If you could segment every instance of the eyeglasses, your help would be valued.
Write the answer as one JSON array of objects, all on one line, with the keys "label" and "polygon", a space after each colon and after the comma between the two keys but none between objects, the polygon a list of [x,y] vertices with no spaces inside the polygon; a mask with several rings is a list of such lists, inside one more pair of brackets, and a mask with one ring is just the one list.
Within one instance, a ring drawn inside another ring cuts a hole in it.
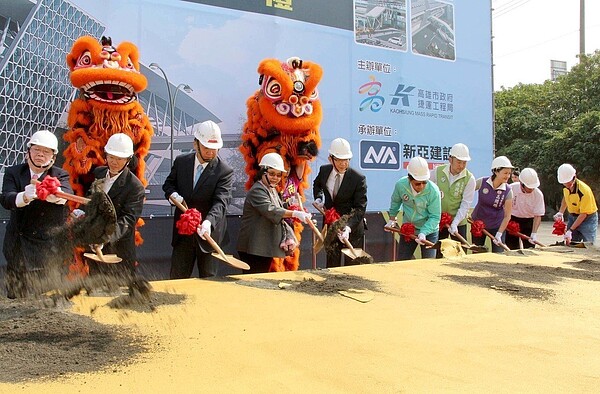
[{"label": "eyeglasses", "polygon": [[428,181],[412,181],[413,186],[423,186],[427,185]]},{"label": "eyeglasses", "polygon": [[282,172],[268,171],[267,170],[267,175],[273,177],[280,178],[284,175],[283,174]]}]

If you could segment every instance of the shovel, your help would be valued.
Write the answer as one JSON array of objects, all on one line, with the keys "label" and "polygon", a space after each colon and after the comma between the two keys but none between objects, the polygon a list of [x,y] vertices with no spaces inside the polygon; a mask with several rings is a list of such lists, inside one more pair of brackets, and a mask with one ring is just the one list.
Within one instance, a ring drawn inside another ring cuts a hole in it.
[{"label": "shovel", "polygon": [[[313,248],[314,253],[318,253],[324,246],[324,240],[325,236],[327,233],[328,225],[326,224],[325,223],[321,231],[321,237],[317,237],[318,239]],[[323,209],[318,205],[314,202],[312,204],[323,216],[325,221],[325,213]]]},{"label": "shovel", "polygon": [[371,263],[375,260],[366,252],[360,248],[354,248],[347,238],[342,241],[346,247],[346,248],[341,249],[341,252],[350,258],[354,260],[359,260],[361,264],[363,263]]},{"label": "shovel", "polygon": [[[483,227],[482,232],[486,235],[494,242],[495,238],[489,231],[484,228]],[[499,243],[499,244],[505,251],[506,252],[516,252],[514,251],[512,251],[507,245],[503,243]],[[468,222],[472,224],[473,222],[474,221],[470,218],[467,218]],[[520,251],[516,251],[518,253],[523,254],[523,252],[521,249]]]},{"label": "shovel", "polygon": [[119,263],[123,260],[115,254],[107,254],[105,255],[102,253],[100,245],[95,245],[94,249],[95,253],[83,253],[84,257],[88,258],[97,262],[112,264]]},{"label": "shovel", "polygon": [[[246,263],[236,258],[231,255],[226,255],[216,242],[208,234],[204,235],[205,239],[217,253],[212,253],[213,256],[223,261],[232,267],[244,270],[249,270],[250,266]],[[169,200],[179,209],[183,212],[186,212],[188,208],[174,199],[170,197]],[[197,232],[193,234],[197,237]]]},{"label": "shovel", "polygon": [[565,246],[575,248],[587,248],[584,243],[584,242],[571,241],[568,245],[563,241],[558,242],[558,240],[555,244],[549,245],[550,247],[559,246]]},{"label": "shovel", "polygon": [[[456,234],[451,234],[451,235],[456,237],[457,238],[462,242],[462,246],[474,252],[475,253],[483,253],[488,252],[488,251],[487,247],[479,245],[470,244],[459,232],[454,233]],[[448,225],[445,226],[449,229],[451,227]]]},{"label": "shovel", "polygon": [[[514,232],[516,233],[511,233],[511,235],[518,236],[520,239],[520,241],[523,240],[531,241],[531,237],[519,232]],[[541,246],[539,247],[544,247],[548,246],[541,243],[536,240],[535,239],[534,244]]]}]

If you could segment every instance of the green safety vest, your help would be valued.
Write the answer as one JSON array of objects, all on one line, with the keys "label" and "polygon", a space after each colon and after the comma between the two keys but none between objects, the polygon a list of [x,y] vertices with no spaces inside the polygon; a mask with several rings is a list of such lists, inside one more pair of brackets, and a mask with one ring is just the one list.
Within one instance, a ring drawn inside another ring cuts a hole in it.
[{"label": "green safety vest", "polygon": [[[448,164],[436,167],[436,173],[437,185],[440,190],[442,206],[442,212],[446,212],[454,217],[459,209],[462,199],[464,190],[472,174],[467,170],[465,170],[465,175],[458,179],[451,186],[447,176],[443,169],[449,166]],[[466,224],[466,218],[458,224],[461,225]]]}]

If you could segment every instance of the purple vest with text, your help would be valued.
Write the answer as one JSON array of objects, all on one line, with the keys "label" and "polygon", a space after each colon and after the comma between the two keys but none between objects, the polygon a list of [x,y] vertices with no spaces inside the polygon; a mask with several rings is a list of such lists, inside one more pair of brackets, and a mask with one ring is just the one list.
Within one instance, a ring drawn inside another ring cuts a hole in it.
[{"label": "purple vest with text", "polygon": [[472,220],[483,220],[486,229],[498,229],[504,217],[504,207],[507,195],[511,189],[507,187],[503,190],[499,189],[495,190],[487,183],[488,177],[482,179],[482,183],[480,188],[478,191],[478,202],[472,213]]}]

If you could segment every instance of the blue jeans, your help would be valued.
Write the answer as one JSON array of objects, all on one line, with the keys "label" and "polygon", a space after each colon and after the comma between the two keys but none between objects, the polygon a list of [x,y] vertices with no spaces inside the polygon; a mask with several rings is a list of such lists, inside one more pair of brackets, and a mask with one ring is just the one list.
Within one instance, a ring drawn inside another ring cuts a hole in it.
[{"label": "blue jeans", "polygon": [[[414,240],[407,242],[404,240],[404,236],[401,236],[399,243],[398,252],[398,260],[410,260],[415,258],[413,254],[416,249],[418,245]],[[425,245],[421,245],[421,252],[422,258],[436,258],[436,249],[431,248],[427,248]],[[438,242],[439,236],[439,232],[437,231],[426,236],[426,239],[434,243]]]},{"label": "blue jeans", "polygon": [[[586,242],[595,243],[596,235],[598,227],[598,215],[596,211],[595,213],[588,215],[584,221],[576,228],[578,229],[572,231],[572,241],[582,241]],[[570,228],[577,218],[578,215],[574,215],[570,214],[568,220],[568,228]]]}]

